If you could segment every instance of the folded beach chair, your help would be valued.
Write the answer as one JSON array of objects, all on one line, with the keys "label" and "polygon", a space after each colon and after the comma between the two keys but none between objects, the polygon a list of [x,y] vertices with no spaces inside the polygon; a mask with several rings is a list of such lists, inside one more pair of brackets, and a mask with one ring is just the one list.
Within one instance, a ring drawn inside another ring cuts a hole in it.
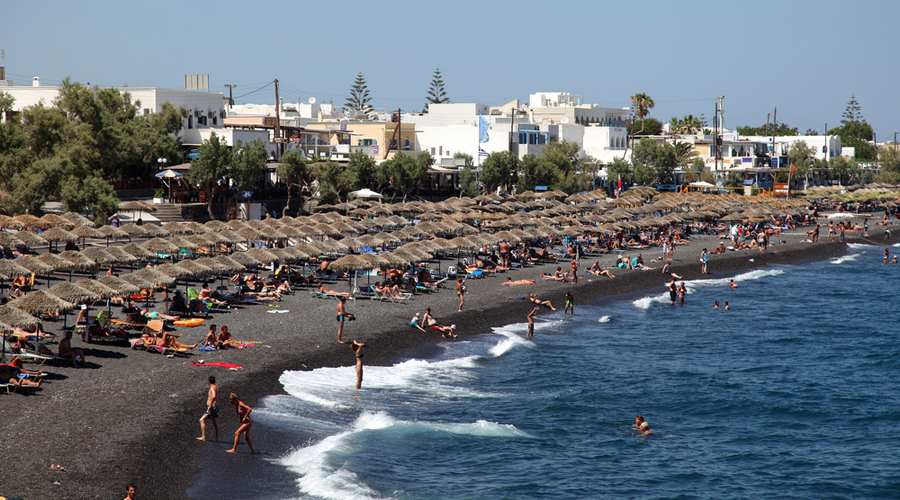
[{"label": "folded beach chair", "polygon": [[164,328],[164,322],[161,320],[150,320],[144,327],[141,333],[148,333],[154,336],[161,336],[163,332]]}]

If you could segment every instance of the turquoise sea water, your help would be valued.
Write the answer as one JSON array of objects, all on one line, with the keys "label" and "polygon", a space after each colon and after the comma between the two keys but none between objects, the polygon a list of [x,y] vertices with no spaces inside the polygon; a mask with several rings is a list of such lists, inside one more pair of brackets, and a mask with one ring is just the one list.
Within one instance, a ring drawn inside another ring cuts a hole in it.
[{"label": "turquoise sea water", "polygon": [[[828,261],[755,270],[734,277],[738,289],[728,289],[728,277],[689,282],[686,304],[670,306],[666,287],[596,305],[579,305],[573,318],[560,312],[539,315],[534,341],[524,339],[525,323],[515,323],[467,341],[444,344],[439,358],[406,361],[392,367],[366,367],[363,391],[353,391],[353,367],[284,373],[280,380],[289,395],[269,396],[254,412],[256,433],[275,432],[292,442],[292,451],[267,457],[269,478],[240,498],[421,499],[716,498],[755,499],[900,498],[900,440],[895,436],[900,419],[897,375],[900,371],[900,307],[895,306],[900,285],[900,266],[882,264],[882,247],[852,246],[848,256]],[[630,428],[639,413],[651,424],[652,434],[641,436]],[[732,310],[713,310],[714,300],[729,301]]]}]

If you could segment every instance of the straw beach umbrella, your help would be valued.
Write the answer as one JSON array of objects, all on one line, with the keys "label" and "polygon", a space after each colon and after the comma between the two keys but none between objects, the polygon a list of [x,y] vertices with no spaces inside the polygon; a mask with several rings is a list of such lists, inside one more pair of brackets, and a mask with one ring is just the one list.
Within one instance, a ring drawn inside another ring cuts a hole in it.
[{"label": "straw beach umbrella", "polygon": [[84,279],[74,283],[78,286],[96,295],[101,299],[108,299],[117,295],[116,291],[100,282],[92,279]]},{"label": "straw beach umbrella", "polygon": [[245,266],[229,256],[224,255],[220,255],[210,259],[224,267],[226,273],[237,273],[243,271],[245,268]]},{"label": "straw beach umbrella", "polygon": [[[142,248],[156,255],[161,254],[178,254],[180,249],[178,245],[171,243],[170,241],[159,238],[154,238],[144,242],[141,246]],[[193,244],[187,243],[195,248],[196,248]]]},{"label": "straw beach umbrella", "polygon": [[[74,304],[61,299],[54,295],[42,290],[29,292],[29,293],[11,302],[10,305],[23,311],[33,316],[51,313],[64,313],[70,311],[74,308]],[[39,340],[37,330],[35,333],[35,341]]]},{"label": "straw beach umbrella", "polygon": [[47,241],[40,237],[36,234],[32,232],[28,231],[19,231],[13,235],[28,247],[38,247],[46,245]]},{"label": "straw beach umbrella", "polygon": [[246,268],[253,266],[257,266],[261,264],[261,262],[253,257],[244,252],[236,252],[228,255],[228,257]]},{"label": "straw beach umbrella", "polygon": [[127,234],[129,238],[141,238],[148,237],[148,233],[146,229],[142,226],[135,224],[125,224],[120,227],[121,231]]},{"label": "straw beach umbrella", "polygon": [[[155,288],[168,286],[174,284],[175,280],[176,279],[167,274],[159,271],[154,268],[144,268],[130,274],[145,280]],[[131,275],[125,275],[126,278]]]},{"label": "straw beach umbrella", "polygon": [[7,280],[11,280],[22,276],[26,276],[32,274],[31,270],[22,266],[17,264],[15,261],[7,259],[0,259],[0,279]]},{"label": "straw beach umbrella", "polygon": [[139,293],[142,289],[138,286],[134,285],[129,282],[114,276],[105,276],[96,281],[115,291],[117,296],[126,297],[134,293]]},{"label": "straw beach umbrella", "polygon": [[105,225],[97,229],[97,231],[104,235],[107,240],[107,246],[109,246],[109,239],[113,238],[117,240],[120,239],[124,239],[129,237],[129,235],[120,229],[109,225]]},{"label": "straw beach umbrella", "polygon": [[9,248],[15,248],[25,244],[23,242],[11,234],[0,230],[0,247]]},{"label": "straw beach umbrella", "polygon": [[[76,253],[85,259],[87,259],[99,266],[111,266],[119,262],[117,258],[102,248],[96,247],[91,247]],[[65,258],[70,258],[65,255],[69,252],[64,252],[61,256]]]},{"label": "straw beach umbrella", "polygon": [[[102,297],[76,285],[68,282],[61,282],[48,289],[47,292],[62,300],[70,303],[74,305],[81,304],[98,300]],[[65,330],[67,326],[67,314],[64,314],[64,325],[63,329]]]},{"label": "straw beach umbrella", "polygon": [[[105,249],[108,254],[117,259],[117,263],[121,264],[125,264],[129,265],[138,262],[140,259],[136,256],[124,250],[124,247],[109,247]],[[147,252],[137,245],[131,244],[135,247],[145,252]]]},{"label": "straw beach umbrella", "polygon": [[258,248],[253,248],[244,253],[248,255],[259,261],[259,262],[264,264],[277,262],[279,260],[278,256],[264,249]]},{"label": "straw beach umbrella", "polygon": [[[141,260],[146,260],[148,261],[157,258],[156,254],[140,245],[133,243],[129,243],[120,248],[140,261]],[[144,243],[146,244],[153,240],[166,242],[164,240],[155,238]]]}]

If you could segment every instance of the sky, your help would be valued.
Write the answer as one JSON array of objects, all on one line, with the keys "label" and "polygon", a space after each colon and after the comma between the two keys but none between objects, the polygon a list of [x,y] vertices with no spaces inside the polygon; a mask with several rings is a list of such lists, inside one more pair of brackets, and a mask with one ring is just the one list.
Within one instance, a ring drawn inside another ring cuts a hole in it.
[{"label": "sky", "polygon": [[8,77],[17,85],[29,85],[33,76],[40,76],[44,85],[55,85],[65,78],[97,86],[184,88],[184,74],[209,73],[210,91],[228,93],[225,84],[232,84],[236,103],[275,103],[273,80],[278,79],[284,102],[316,100],[343,105],[358,72],[365,76],[375,109],[422,110],[435,69],[439,67],[451,102],[475,102],[495,106],[539,92],[569,92],[604,107],[628,107],[633,94],[644,93],[656,100],[650,115],[664,122],[690,114],[712,121],[715,97],[723,96],[725,128],[765,125],[769,113],[801,132],[837,126],[852,95],[881,142],[900,131],[900,73],[899,0],[664,1],[593,0],[517,1],[310,1],[159,0],[152,2],[2,0],[0,4],[0,47]]}]

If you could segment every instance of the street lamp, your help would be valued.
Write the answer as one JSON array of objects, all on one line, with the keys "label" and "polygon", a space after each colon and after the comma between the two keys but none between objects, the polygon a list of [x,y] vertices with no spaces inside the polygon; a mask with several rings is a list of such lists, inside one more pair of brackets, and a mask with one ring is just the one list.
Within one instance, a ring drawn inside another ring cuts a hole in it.
[{"label": "street lamp", "polygon": [[165,165],[166,165],[168,161],[167,158],[158,158],[157,160],[159,171],[161,171],[165,169]]}]

